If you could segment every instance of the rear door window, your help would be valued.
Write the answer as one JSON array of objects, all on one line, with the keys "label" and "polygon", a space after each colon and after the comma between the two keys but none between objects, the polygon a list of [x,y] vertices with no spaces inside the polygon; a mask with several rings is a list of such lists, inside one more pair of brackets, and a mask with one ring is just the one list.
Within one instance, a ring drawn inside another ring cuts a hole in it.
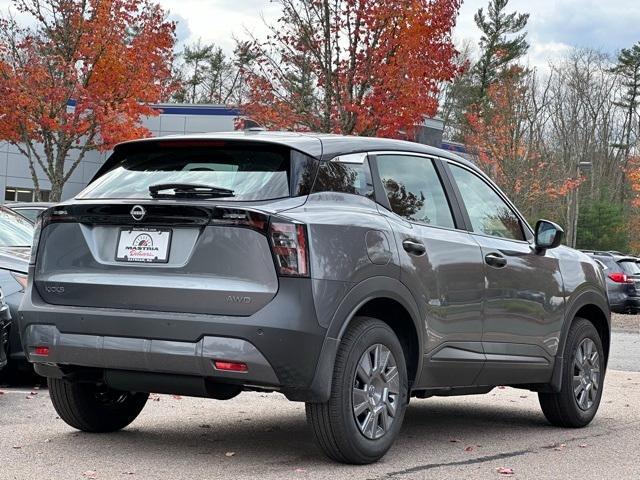
[{"label": "rear door window", "polygon": [[232,195],[215,200],[251,201],[276,199],[308,193],[318,162],[286,147],[227,142],[204,142],[194,143],[176,141],[172,142],[142,143],[115,153],[117,161],[111,161],[112,167],[89,185],[77,198],[84,199],[150,198],[149,186],[165,184],[186,184],[220,188],[233,191]]},{"label": "rear door window", "polygon": [[444,189],[432,160],[424,157],[399,154],[384,154],[376,156],[379,174],[392,211],[410,221],[436,226],[451,228],[455,228],[454,220]]},{"label": "rear door window", "polygon": [[328,192],[338,192],[358,195],[373,199],[374,192],[370,169],[368,161],[366,159],[361,163],[352,163],[336,161],[325,162],[320,165],[313,189],[313,193]]},{"label": "rear door window", "polygon": [[625,261],[620,261],[618,262],[624,272],[628,275],[634,275],[632,276],[640,275],[640,268],[637,263],[633,260],[623,260]]}]

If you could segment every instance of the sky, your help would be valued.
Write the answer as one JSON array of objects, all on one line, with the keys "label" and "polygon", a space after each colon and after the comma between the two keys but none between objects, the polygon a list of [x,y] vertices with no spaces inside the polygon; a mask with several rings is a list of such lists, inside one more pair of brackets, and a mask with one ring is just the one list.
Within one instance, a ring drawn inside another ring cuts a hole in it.
[{"label": "sky", "polygon": [[[640,40],[640,0],[511,0],[507,8],[511,11],[527,12],[531,14],[527,28],[530,47],[528,62],[533,66],[542,66],[557,58],[573,46],[595,48],[612,54]],[[273,21],[278,17],[279,9],[277,3],[272,0],[159,0],[172,19],[178,22],[177,35],[180,43],[201,39],[206,42],[215,42],[227,51],[232,51],[234,38],[245,38],[248,31],[259,37],[266,35],[264,20]],[[489,0],[464,0],[454,34],[457,43],[469,39],[475,44],[480,37],[473,20],[474,13],[481,7],[485,7]],[[0,0],[0,11],[6,12],[11,0]]]}]

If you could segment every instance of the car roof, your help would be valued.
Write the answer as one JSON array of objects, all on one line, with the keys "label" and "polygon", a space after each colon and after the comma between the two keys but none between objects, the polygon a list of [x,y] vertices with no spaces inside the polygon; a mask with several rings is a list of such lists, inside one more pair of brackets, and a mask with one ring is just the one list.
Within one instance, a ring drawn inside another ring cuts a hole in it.
[{"label": "car roof", "polygon": [[449,151],[426,145],[408,141],[374,137],[351,136],[319,133],[249,130],[243,131],[206,133],[157,137],[128,141],[116,145],[115,150],[144,142],[155,142],[193,140],[214,140],[247,141],[285,146],[299,151],[320,160],[329,160],[337,156],[363,152],[378,151],[400,151],[437,156],[446,158],[460,162],[475,169],[478,169],[473,163]]},{"label": "car roof", "polygon": [[640,261],[640,259],[636,257],[630,255],[626,255],[619,252],[611,251],[600,251],[586,250],[582,250],[583,252],[596,257],[613,259],[614,261],[619,262],[631,261],[636,262]]}]

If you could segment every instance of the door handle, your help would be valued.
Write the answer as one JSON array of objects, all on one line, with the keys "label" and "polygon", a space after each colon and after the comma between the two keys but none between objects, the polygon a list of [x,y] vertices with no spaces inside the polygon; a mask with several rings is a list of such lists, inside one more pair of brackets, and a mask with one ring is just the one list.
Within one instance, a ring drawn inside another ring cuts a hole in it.
[{"label": "door handle", "polygon": [[419,256],[425,254],[426,249],[423,243],[414,239],[405,239],[402,243],[404,250],[411,254]]},{"label": "door handle", "polygon": [[507,260],[502,254],[495,252],[490,252],[485,257],[485,262],[489,265],[496,268],[504,268],[507,264]]}]

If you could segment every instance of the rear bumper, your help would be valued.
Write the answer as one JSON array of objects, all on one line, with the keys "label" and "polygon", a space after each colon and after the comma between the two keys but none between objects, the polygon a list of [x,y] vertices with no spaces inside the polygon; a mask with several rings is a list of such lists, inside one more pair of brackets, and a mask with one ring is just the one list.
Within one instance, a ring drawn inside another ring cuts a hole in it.
[{"label": "rear bumper", "polygon": [[[110,370],[143,371],[157,373],[205,377],[215,377],[221,381],[231,379],[246,384],[279,387],[280,383],[271,365],[255,346],[245,340],[223,337],[205,336],[197,342],[183,342],[125,337],[117,337],[62,333],[55,325],[32,324],[27,327],[24,334],[24,342],[30,361],[57,365],[66,364]],[[214,360],[222,360],[245,363],[249,369],[245,373],[222,371],[216,370]],[[36,354],[35,347],[46,347],[50,350],[46,356]]]},{"label": "rear bumper", "polygon": [[[312,401],[327,398],[329,394],[324,365],[326,359],[333,359],[338,342],[326,337],[326,330],[319,325],[316,317],[310,280],[282,278],[278,293],[272,301],[255,314],[246,317],[65,306],[45,304],[35,289],[28,288],[21,305],[18,323],[27,360],[36,364],[39,373],[51,376],[73,371],[75,367],[87,367],[104,371],[137,372],[142,373],[140,391],[154,391],[153,379],[159,374],[175,376],[177,382],[186,377],[279,390],[292,400]],[[247,363],[247,373],[235,373],[216,370],[212,360],[224,360]],[[34,354],[37,346],[49,346],[49,355],[45,357]]]},{"label": "rear bumper", "polygon": [[617,313],[626,314],[630,313],[635,314],[640,312],[640,297],[626,297],[623,301],[619,303],[615,303],[610,305],[611,311]]}]

